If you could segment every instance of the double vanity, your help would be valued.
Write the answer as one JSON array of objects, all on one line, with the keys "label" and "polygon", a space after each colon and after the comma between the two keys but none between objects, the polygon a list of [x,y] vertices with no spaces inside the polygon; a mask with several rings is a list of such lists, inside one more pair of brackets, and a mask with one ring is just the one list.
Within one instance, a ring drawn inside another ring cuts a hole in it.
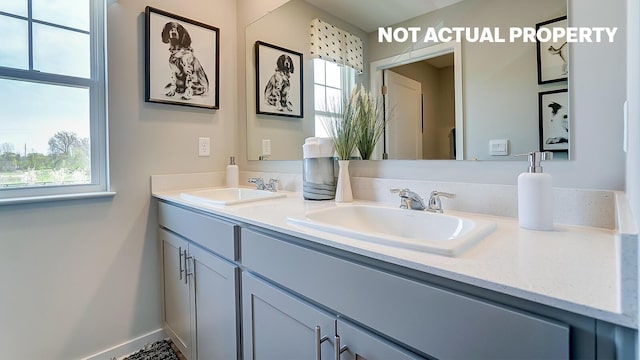
[{"label": "double vanity", "polygon": [[637,301],[636,289],[626,287],[630,274],[622,254],[624,237],[618,230],[557,224],[554,232],[539,232],[520,229],[515,218],[449,211],[445,208],[444,214],[402,209],[397,206],[362,201],[346,204],[303,200],[300,193],[261,191],[247,188],[173,189],[156,187],[152,193],[158,201],[159,237],[162,247],[165,330],[189,359],[426,359],[627,359],[635,355],[637,331],[637,308],[626,300]]}]

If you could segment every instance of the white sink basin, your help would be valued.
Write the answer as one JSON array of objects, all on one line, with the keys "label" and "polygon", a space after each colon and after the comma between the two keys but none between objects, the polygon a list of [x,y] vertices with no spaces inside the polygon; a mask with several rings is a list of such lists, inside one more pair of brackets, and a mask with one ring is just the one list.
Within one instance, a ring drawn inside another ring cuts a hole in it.
[{"label": "white sink basin", "polygon": [[197,202],[209,205],[221,205],[223,206],[257,201],[271,199],[287,197],[284,193],[273,192],[262,190],[243,188],[217,188],[213,189],[210,189],[181,193],[180,197],[188,201]]},{"label": "white sink basin", "polygon": [[287,218],[291,223],[343,236],[377,243],[449,256],[459,255],[495,230],[496,222],[485,221],[427,212],[369,205],[349,205],[311,211],[301,218],[291,217]]}]

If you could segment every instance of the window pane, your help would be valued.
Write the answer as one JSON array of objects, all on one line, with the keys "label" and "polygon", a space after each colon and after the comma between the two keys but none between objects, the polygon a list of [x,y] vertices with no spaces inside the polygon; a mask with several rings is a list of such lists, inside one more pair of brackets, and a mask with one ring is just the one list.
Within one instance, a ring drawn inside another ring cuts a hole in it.
[{"label": "window pane", "polygon": [[33,24],[34,62],[34,69],[45,72],[86,78],[90,78],[90,35],[39,24]]},{"label": "window pane", "polygon": [[318,84],[325,84],[325,68],[324,63],[325,65],[326,61],[319,59],[314,59],[313,65],[314,71],[314,82]]},{"label": "window pane", "polygon": [[33,0],[33,15],[34,19],[83,30],[89,31],[90,9],[90,5],[91,1],[87,0]]},{"label": "window pane", "polygon": [[340,89],[326,88],[326,93],[328,108],[329,111],[335,113],[342,113],[342,92]]},{"label": "window pane", "polygon": [[314,109],[317,111],[327,111],[326,106],[326,104],[325,87],[321,85],[314,85],[314,94],[315,104]]},{"label": "window pane", "polygon": [[27,0],[2,0],[0,3],[0,11],[16,15],[27,17],[28,13]]},{"label": "window pane", "polygon": [[327,121],[331,121],[332,119],[331,118],[326,116],[316,115],[315,120],[315,132],[314,136],[319,137],[330,137],[327,131]]},{"label": "window pane", "polygon": [[[89,89],[4,79],[0,79],[0,93],[6,94],[10,93],[12,100],[0,107],[0,187],[15,187],[91,183],[90,170],[91,159],[90,140],[90,122]],[[33,104],[37,98],[37,107]]]},{"label": "window pane", "polygon": [[0,15],[0,34],[9,34],[12,36],[2,36],[2,46],[0,46],[0,66],[27,70],[29,66],[28,49],[28,26],[27,21]]},{"label": "window pane", "polygon": [[338,88],[341,88],[341,67],[334,63],[330,62],[326,62],[326,85]]}]

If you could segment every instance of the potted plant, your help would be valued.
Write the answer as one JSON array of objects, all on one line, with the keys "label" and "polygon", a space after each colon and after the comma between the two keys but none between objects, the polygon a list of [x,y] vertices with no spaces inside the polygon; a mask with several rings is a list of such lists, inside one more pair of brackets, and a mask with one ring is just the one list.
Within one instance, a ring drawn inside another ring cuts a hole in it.
[{"label": "potted plant", "polygon": [[[357,105],[357,93],[354,89],[350,98],[344,101],[344,105],[342,109],[337,111],[333,111],[333,113],[340,113],[338,117],[326,119],[323,123],[324,127],[332,141],[338,160],[339,168],[338,179],[336,188],[335,199],[336,202],[349,202],[353,200],[348,169],[350,157],[356,147],[357,135],[357,120],[359,111]],[[339,107],[336,103],[333,107]]]}]

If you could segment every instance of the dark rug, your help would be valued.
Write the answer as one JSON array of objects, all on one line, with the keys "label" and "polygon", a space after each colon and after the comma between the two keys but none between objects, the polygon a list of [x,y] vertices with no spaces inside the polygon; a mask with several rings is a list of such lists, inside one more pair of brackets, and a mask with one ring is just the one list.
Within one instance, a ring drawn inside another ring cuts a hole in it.
[{"label": "dark rug", "polygon": [[124,358],[123,360],[180,360],[177,354],[173,349],[171,345],[171,341],[167,340],[162,340],[148,345],[143,349],[129,356]]}]

